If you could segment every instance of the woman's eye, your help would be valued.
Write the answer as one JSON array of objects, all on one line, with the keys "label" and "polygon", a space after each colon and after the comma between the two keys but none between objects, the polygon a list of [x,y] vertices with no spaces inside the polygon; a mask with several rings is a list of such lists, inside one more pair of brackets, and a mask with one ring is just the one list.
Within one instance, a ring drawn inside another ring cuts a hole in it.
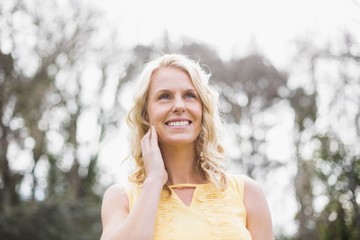
[{"label": "woman's eye", "polygon": [[170,99],[170,96],[166,94],[161,95],[159,96],[159,100],[164,100],[162,99],[166,100],[164,99]]},{"label": "woman's eye", "polygon": [[184,95],[186,96],[184,97],[189,98],[196,98],[195,94],[191,93],[188,93]]}]

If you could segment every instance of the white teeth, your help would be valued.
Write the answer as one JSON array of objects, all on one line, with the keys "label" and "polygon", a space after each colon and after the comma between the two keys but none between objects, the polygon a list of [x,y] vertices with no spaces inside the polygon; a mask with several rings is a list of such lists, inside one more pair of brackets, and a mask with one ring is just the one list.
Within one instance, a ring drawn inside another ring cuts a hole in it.
[{"label": "white teeth", "polygon": [[185,126],[189,125],[189,121],[180,121],[178,122],[170,122],[166,124],[169,126]]}]

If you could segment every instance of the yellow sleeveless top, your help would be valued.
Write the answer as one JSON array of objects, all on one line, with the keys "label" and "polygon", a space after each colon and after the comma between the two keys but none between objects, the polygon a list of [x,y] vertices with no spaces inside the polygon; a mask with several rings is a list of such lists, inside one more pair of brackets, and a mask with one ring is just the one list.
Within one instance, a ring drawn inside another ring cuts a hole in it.
[{"label": "yellow sleeveless top", "polygon": [[[223,192],[218,191],[213,184],[209,183],[205,184],[180,184],[169,186],[171,189],[177,187],[195,187],[191,203],[188,207],[184,204],[173,190],[170,197],[168,192],[164,190],[161,193],[155,227],[155,240],[209,240],[214,239],[218,240],[223,239],[251,240],[251,236],[246,227],[246,210],[243,202],[244,192],[244,177],[239,175],[230,175],[228,188]],[[130,212],[141,191],[141,188],[132,183],[127,190],[127,194],[129,201],[129,210]]]}]

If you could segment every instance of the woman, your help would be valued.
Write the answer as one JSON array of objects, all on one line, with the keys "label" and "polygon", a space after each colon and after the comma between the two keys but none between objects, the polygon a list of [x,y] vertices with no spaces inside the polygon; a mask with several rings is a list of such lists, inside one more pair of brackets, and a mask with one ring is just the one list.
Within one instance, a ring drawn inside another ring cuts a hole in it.
[{"label": "woman", "polygon": [[103,227],[102,240],[139,239],[186,239],[202,240],[216,239],[271,240],[273,236],[270,212],[263,192],[256,182],[247,177],[227,174],[222,167],[222,161],[224,157],[223,148],[218,140],[218,130],[221,123],[218,112],[217,95],[208,84],[209,77],[198,63],[187,57],[179,54],[167,54],[148,63],[141,75],[135,103],[128,115],[128,121],[134,134],[133,150],[132,155],[136,163],[136,170],[130,177],[130,184],[125,188],[119,185],[113,185],[104,194],[102,209],[102,221]]}]

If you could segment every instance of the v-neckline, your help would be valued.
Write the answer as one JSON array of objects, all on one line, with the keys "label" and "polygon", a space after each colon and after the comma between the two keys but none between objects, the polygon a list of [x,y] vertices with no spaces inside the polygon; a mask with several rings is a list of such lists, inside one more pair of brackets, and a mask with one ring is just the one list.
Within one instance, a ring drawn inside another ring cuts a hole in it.
[{"label": "v-neckline", "polygon": [[191,208],[191,207],[193,204],[195,195],[196,195],[197,186],[190,186],[188,187],[181,187],[184,188],[193,188],[192,194],[190,200],[189,205],[184,201],[183,200],[174,189],[170,188],[172,192],[172,194],[177,202],[179,202],[182,206],[187,208]]},{"label": "v-neckline", "polygon": [[[182,184],[179,184],[169,185],[170,191],[171,189],[172,194],[176,200],[177,202],[178,200],[179,204],[186,208],[191,208],[193,205],[196,197],[198,193],[198,188],[204,185],[208,184],[209,183],[199,184],[186,183]],[[194,188],[189,205],[186,204],[180,197],[173,188]]]}]

